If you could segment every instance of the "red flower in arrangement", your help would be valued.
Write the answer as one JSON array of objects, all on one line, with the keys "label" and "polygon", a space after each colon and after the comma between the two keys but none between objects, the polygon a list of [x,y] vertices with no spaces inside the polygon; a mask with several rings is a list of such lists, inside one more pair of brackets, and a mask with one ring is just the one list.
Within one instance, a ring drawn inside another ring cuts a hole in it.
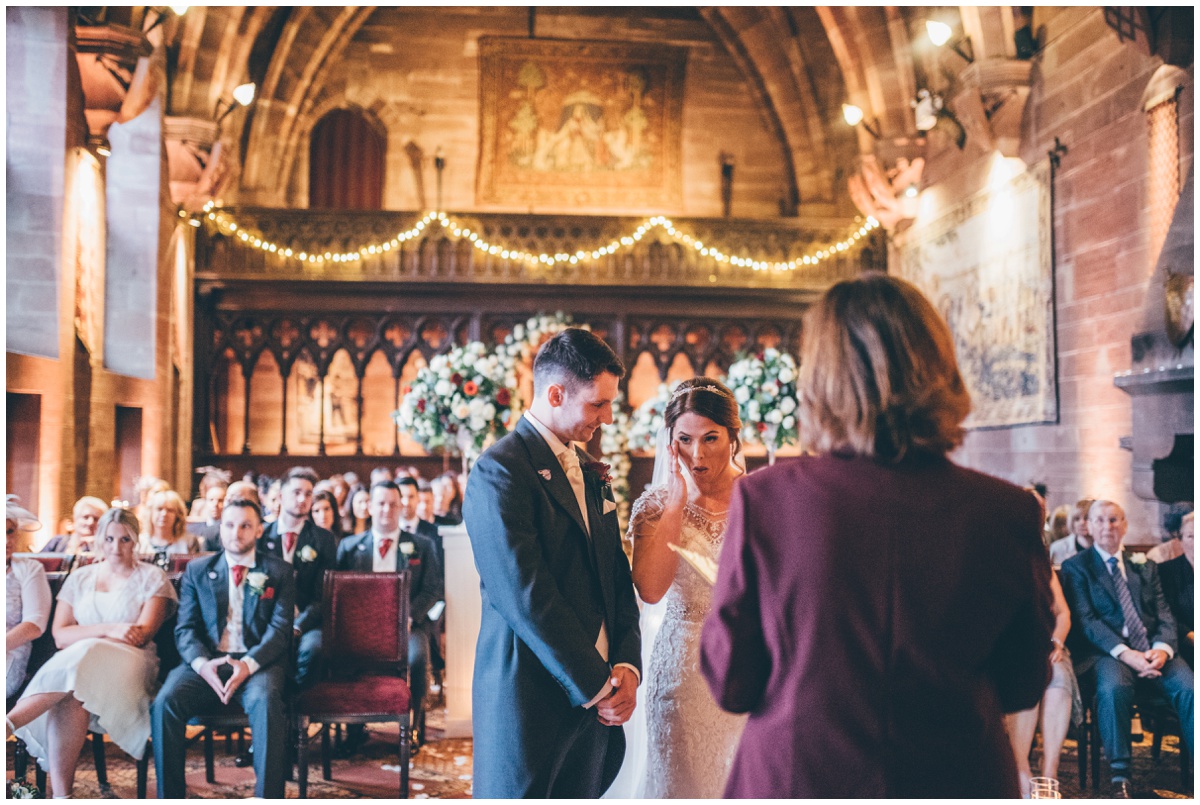
[{"label": "red flower in arrangement", "polygon": [[757,428],[760,433],[767,431],[767,424],[762,422],[757,423]]},{"label": "red flower in arrangement", "polygon": [[424,413],[426,409],[426,402],[423,398],[416,401],[415,406],[418,412]]},{"label": "red flower in arrangement", "polygon": [[275,591],[273,587],[266,587],[260,597],[261,600],[272,600],[275,595]]},{"label": "red flower in arrangement", "polygon": [[402,389],[402,395],[406,396],[411,393],[412,389],[411,385],[405,385]]},{"label": "red flower in arrangement", "polygon": [[497,391],[495,398],[497,405],[504,406],[508,406],[511,401],[511,395],[507,388],[502,388]]},{"label": "red flower in arrangement", "polygon": [[463,386],[463,392],[468,396],[474,396],[478,391],[478,385],[473,381],[467,381]]},{"label": "red flower in arrangement", "polygon": [[450,378],[451,382],[457,385],[462,384],[463,380],[462,375],[456,372],[452,374]]},{"label": "red flower in arrangement", "polygon": [[590,461],[584,464],[584,469],[588,470],[598,475],[602,483],[609,484],[612,482],[612,477],[610,472],[611,468],[609,464],[601,461]]}]

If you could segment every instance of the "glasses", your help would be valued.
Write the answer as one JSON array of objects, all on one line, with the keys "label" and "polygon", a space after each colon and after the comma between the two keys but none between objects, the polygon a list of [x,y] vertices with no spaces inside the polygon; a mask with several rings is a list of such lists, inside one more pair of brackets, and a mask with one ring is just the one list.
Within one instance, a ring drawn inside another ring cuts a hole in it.
[{"label": "glasses", "polygon": [[1059,783],[1056,779],[1045,777],[1035,777],[1031,779],[1031,788],[1030,799],[1061,799],[1061,794],[1059,790]]}]

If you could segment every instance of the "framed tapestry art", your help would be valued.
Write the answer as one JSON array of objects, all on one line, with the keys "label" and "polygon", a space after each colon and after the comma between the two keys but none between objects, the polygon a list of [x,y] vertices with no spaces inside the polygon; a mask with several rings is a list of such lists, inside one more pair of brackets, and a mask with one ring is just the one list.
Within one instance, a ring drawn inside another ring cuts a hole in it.
[{"label": "framed tapestry art", "polygon": [[481,125],[478,203],[536,208],[616,210],[626,213],[666,213],[678,211],[682,202],[681,127],[686,47],[590,41],[484,37],[479,40]]},{"label": "framed tapestry art", "polygon": [[965,423],[970,429],[1056,422],[1058,418],[1056,381],[1052,228],[1048,163],[1042,163],[995,187],[974,195],[932,222],[916,224],[898,239],[899,274],[917,285],[936,306],[952,330],[959,365],[972,399],[972,413]]}]

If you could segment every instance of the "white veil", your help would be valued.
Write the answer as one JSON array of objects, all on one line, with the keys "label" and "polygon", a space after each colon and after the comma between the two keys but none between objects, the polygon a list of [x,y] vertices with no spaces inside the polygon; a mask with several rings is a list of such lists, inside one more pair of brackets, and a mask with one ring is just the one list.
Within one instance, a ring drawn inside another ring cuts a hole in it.
[{"label": "white veil", "polygon": [[[665,596],[657,604],[648,604],[639,600],[641,608],[640,620],[641,634],[642,679],[637,692],[637,703],[633,714],[624,727],[627,745],[624,762],[616,779],[602,798],[607,799],[644,799],[648,759],[648,732],[645,695],[648,689],[651,654],[666,610]],[[655,460],[650,489],[666,485],[672,468],[669,449],[670,431],[663,425],[657,434],[655,448]],[[740,448],[732,461],[745,472],[745,457]]]}]

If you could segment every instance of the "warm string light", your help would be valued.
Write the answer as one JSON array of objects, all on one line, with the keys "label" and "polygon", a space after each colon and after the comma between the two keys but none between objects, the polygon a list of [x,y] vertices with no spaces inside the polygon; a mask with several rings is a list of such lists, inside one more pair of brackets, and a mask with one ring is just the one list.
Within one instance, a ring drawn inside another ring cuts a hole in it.
[{"label": "warm string light", "polygon": [[880,224],[870,216],[843,240],[808,255],[788,261],[767,261],[732,255],[678,230],[670,219],[663,216],[650,217],[629,234],[597,248],[579,250],[573,253],[537,254],[486,241],[481,235],[451,219],[443,212],[427,212],[412,228],[398,233],[389,240],[364,246],[349,252],[295,250],[253,234],[221,211],[215,210],[212,201],[204,209],[207,218],[223,232],[237,238],[247,245],[271,253],[313,264],[354,262],[397,249],[404,243],[422,235],[427,228],[436,223],[456,238],[465,238],[479,251],[506,260],[551,268],[562,264],[577,265],[590,259],[594,261],[635,245],[653,229],[660,228],[672,239],[719,263],[759,271],[794,271],[805,266],[814,266],[836,255],[847,251]]}]

